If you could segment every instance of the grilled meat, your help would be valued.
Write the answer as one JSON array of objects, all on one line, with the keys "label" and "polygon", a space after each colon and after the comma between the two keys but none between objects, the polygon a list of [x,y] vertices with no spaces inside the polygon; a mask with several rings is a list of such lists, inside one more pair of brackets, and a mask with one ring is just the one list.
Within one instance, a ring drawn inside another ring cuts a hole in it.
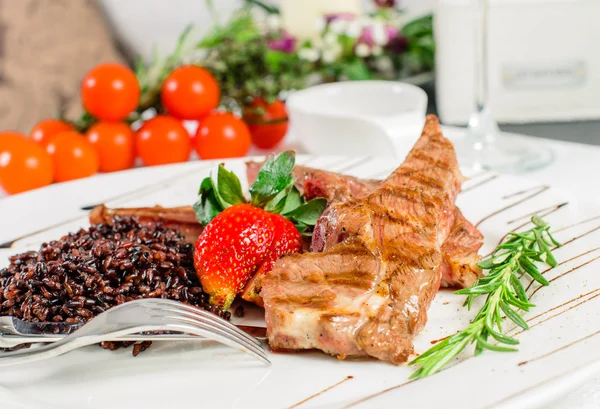
[{"label": "grilled meat", "polygon": [[[442,248],[444,262],[441,286],[465,288],[471,286],[481,275],[481,269],[476,265],[480,260],[478,252],[483,243],[483,236],[463,215],[457,207],[454,216],[454,224],[448,237]],[[330,202],[336,202],[353,199],[366,194],[373,190],[381,181],[377,180],[365,180],[332,172],[297,165],[294,169],[296,187],[306,196],[307,200],[317,197],[324,197]],[[257,162],[247,162],[247,176],[250,184],[254,181],[263,163]],[[322,248],[319,235],[315,235],[313,249]]]},{"label": "grilled meat", "polygon": [[342,358],[348,356],[369,356],[399,364],[405,362],[413,351],[412,339],[425,325],[428,308],[441,283],[443,262],[442,249],[454,222],[455,199],[463,180],[452,144],[443,136],[437,118],[428,115],[422,135],[401,166],[368,194],[359,198],[331,204],[322,216],[315,230],[314,248],[317,252],[282,257],[262,281],[262,293],[270,345],[274,348],[289,349],[319,349]]},{"label": "grilled meat", "polygon": [[178,229],[188,243],[195,243],[203,229],[202,225],[198,223],[195,213],[191,206],[186,206],[171,208],[165,208],[160,206],[141,208],[120,208],[112,209],[100,204],[93,209],[89,215],[89,220],[91,224],[96,224],[101,223],[112,224],[116,217],[125,217],[129,216],[138,218],[141,223],[152,223],[161,222],[163,226]]}]

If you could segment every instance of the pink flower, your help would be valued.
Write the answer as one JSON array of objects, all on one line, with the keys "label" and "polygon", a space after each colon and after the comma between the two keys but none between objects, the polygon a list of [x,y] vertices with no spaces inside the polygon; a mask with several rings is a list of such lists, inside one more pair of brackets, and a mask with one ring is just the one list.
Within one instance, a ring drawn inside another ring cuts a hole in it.
[{"label": "pink flower", "polygon": [[343,20],[350,21],[355,19],[356,15],[353,13],[349,13],[345,12],[347,13],[335,13],[324,15],[326,23],[328,24],[335,20]]},{"label": "pink flower", "polygon": [[406,38],[402,36],[398,36],[394,38],[384,47],[391,52],[396,54],[400,54],[404,52],[406,50],[408,43]]},{"label": "pink flower", "polygon": [[374,0],[374,2],[378,7],[387,8],[395,7],[396,3],[396,1],[394,0]]},{"label": "pink flower", "polygon": [[398,29],[398,28],[395,27],[390,25],[386,25],[385,27],[385,31],[388,39],[388,42],[391,41],[396,38],[399,37],[400,33]]},{"label": "pink flower", "polygon": [[373,29],[370,27],[365,27],[363,30],[361,35],[359,39],[359,42],[364,43],[370,46],[374,45],[373,33]]},{"label": "pink flower", "polygon": [[396,39],[401,35],[399,31],[396,27],[389,25],[383,26],[383,33],[384,39],[379,38],[383,36],[380,34],[376,40],[375,34],[376,35],[373,27],[365,27],[358,41],[371,46],[377,45],[386,46],[391,42]]},{"label": "pink flower", "polygon": [[268,43],[269,47],[273,50],[280,51],[287,53],[291,53],[295,50],[296,40],[295,38],[284,31],[282,33],[280,38],[271,39]]}]

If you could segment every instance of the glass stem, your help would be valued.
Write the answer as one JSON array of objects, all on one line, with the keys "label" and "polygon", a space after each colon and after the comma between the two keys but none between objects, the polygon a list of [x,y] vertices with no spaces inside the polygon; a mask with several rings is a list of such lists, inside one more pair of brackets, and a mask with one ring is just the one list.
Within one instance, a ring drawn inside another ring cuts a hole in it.
[{"label": "glass stem", "polygon": [[478,145],[491,144],[496,140],[498,132],[498,127],[492,115],[490,107],[488,71],[488,38],[489,16],[489,0],[475,0],[476,4],[475,20],[475,73],[474,77],[475,81],[475,110],[470,117],[468,125],[473,142]]}]

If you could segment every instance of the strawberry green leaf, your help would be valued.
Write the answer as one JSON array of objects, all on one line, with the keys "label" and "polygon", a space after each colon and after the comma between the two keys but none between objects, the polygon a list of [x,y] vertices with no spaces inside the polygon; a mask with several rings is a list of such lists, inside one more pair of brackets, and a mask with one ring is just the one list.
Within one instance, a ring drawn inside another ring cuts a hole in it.
[{"label": "strawberry green leaf", "polygon": [[298,190],[295,185],[286,197],[284,206],[280,213],[285,214],[290,212],[300,206],[303,202],[302,196]]},{"label": "strawberry green leaf", "polygon": [[317,198],[309,201],[301,205],[300,206],[284,215],[288,218],[296,222],[302,223],[308,226],[314,226],[324,210],[327,205],[327,200],[323,198]]},{"label": "strawberry green leaf", "polygon": [[198,191],[198,195],[202,195],[204,193],[209,192],[214,189],[213,188],[213,184],[212,179],[211,177],[207,177],[202,180],[202,181]]},{"label": "strawberry green leaf", "polygon": [[295,225],[295,226],[302,235],[312,235],[312,231],[309,230],[309,226],[306,225],[306,224],[299,222],[297,222],[293,224]]},{"label": "strawberry green leaf", "polygon": [[216,191],[211,177],[207,177],[202,182],[200,187],[198,200],[192,205],[195,212],[198,222],[204,225],[208,224],[214,217],[220,213],[223,209],[216,195]]},{"label": "strawberry green leaf", "polygon": [[290,182],[283,190],[276,195],[273,199],[266,203],[264,209],[269,212],[278,214],[282,213],[286,203],[287,198],[290,193],[295,187],[294,182]]},{"label": "strawberry green leaf", "polygon": [[246,200],[243,194],[239,178],[232,172],[225,169],[224,165],[220,163],[218,170],[218,177],[217,182],[218,194],[220,197],[221,201],[228,205],[223,207],[228,207],[231,205],[242,203],[246,203]]},{"label": "strawberry green leaf", "polygon": [[292,170],[295,164],[295,153],[292,151],[286,151],[278,155],[269,157],[259,172],[255,181],[249,190],[252,198],[251,202],[254,206],[263,207],[265,204],[273,199],[293,181]]}]

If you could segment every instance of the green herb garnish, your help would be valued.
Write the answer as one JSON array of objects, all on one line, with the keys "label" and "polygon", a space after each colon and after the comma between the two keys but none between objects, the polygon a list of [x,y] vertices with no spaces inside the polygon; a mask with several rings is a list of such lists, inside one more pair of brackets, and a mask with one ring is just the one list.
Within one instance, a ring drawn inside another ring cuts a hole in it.
[{"label": "green herb garnish", "polygon": [[[503,314],[520,327],[526,330],[530,328],[517,310],[527,311],[536,305],[530,303],[524,287],[519,279],[519,275],[526,274],[545,287],[550,284],[536,266],[535,262],[542,262],[552,267],[556,266],[557,262],[551,251],[549,246],[561,246],[550,233],[550,226],[538,216],[530,218],[535,227],[523,233],[510,232],[507,237],[495,250],[490,257],[478,264],[483,270],[490,270],[488,274],[474,283],[471,287],[457,291],[454,293],[467,295],[464,305],[470,308],[474,299],[482,295],[487,295],[485,303],[472,322],[466,329],[446,339],[430,349],[408,364],[421,366],[410,376],[413,380],[435,374],[470,344],[475,343],[475,357],[485,350],[501,352],[517,351],[513,346],[519,344],[519,341],[504,334],[502,328]],[[497,343],[487,342],[491,336]]]},{"label": "green herb garnish", "polygon": [[208,177],[203,180],[200,186],[198,199],[193,206],[199,222],[204,225],[208,224],[213,218],[226,208],[234,205],[248,202],[271,213],[280,214],[292,222],[303,235],[310,235],[313,227],[328,203],[324,198],[316,198],[306,202],[304,198],[296,188],[292,172],[295,164],[295,152],[287,151],[278,155],[269,157],[259,172],[255,181],[250,188],[250,197],[249,201],[243,195],[239,179],[233,172],[226,170],[223,164],[219,165],[216,182],[212,177]]}]

